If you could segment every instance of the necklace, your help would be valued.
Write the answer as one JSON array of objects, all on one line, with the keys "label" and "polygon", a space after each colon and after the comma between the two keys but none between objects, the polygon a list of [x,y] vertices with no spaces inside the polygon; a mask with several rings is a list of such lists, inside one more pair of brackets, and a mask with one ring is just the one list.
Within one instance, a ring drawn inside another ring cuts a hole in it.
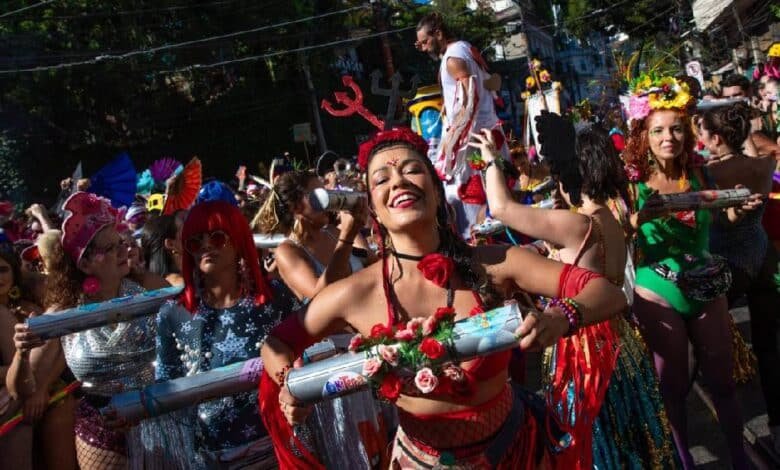
[{"label": "necklace", "polygon": [[419,256],[421,255],[412,255],[399,252],[394,250],[392,253],[396,258],[419,262],[420,261],[425,257],[425,255]]}]

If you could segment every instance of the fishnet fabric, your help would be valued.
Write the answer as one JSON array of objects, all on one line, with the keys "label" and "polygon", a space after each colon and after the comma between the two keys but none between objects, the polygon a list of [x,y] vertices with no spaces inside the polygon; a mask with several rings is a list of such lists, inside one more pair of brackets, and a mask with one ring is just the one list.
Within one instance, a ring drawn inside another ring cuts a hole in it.
[{"label": "fishnet fabric", "polygon": [[89,445],[88,443],[77,437],[76,444],[77,457],[79,465],[82,470],[126,470],[128,462],[124,455],[108,450],[103,449]]}]

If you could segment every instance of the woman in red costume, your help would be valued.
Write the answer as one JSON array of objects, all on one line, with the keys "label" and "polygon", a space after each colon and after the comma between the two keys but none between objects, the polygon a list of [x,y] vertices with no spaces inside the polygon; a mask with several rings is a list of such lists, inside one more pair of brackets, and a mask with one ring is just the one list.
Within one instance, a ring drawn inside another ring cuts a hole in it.
[{"label": "woman in red costume", "polygon": [[[261,383],[261,406],[266,424],[274,439],[281,467],[317,466],[296,442],[288,423],[300,423],[310,410],[299,405],[284,385],[286,376],[303,349],[320,338],[349,327],[366,336],[390,326],[405,329],[436,316],[445,309],[455,312],[455,320],[495,307],[520,290],[557,298],[569,283],[587,284],[574,299],[560,299],[544,312],[527,316],[517,332],[521,349],[549,346],[564,334],[572,334],[579,326],[604,321],[627,306],[621,290],[599,275],[583,269],[550,261],[526,249],[502,246],[469,247],[451,230],[442,186],[426,154],[428,145],[408,128],[381,132],[360,147],[359,165],[366,170],[371,214],[375,222],[374,232],[378,235],[382,261],[327,287],[314,298],[307,311],[290,317],[270,334],[262,350],[266,373]],[[400,423],[391,455],[391,468],[431,468],[442,464],[452,468],[534,468],[550,456],[543,444],[544,424],[538,423],[528,397],[514,392],[507,384],[508,351],[454,365],[437,386],[418,382],[421,370],[413,382],[405,378],[384,381],[377,393],[398,406]]]}]

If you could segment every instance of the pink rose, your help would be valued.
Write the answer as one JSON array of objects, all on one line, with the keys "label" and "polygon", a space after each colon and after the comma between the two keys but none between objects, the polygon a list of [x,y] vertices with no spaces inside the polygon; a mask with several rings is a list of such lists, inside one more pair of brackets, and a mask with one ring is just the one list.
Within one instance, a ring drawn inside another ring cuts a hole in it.
[{"label": "pink rose", "polygon": [[426,367],[421,369],[416,373],[414,381],[416,386],[421,393],[426,394],[430,393],[436,388],[438,384],[438,380],[431,369]]},{"label": "pink rose", "polygon": [[359,334],[357,334],[351,338],[348,348],[349,351],[356,351],[362,346],[364,342],[364,338]]},{"label": "pink rose", "polygon": [[422,335],[428,336],[432,334],[437,327],[438,323],[435,317],[429,317],[423,322],[422,329]]},{"label": "pink rose", "polygon": [[365,376],[370,377],[374,376],[377,372],[379,372],[382,366],[382,363],[380,359],[371,357],[364,362],[363,367],[362,374]]},{"label": "pink rose", "polygon": [[636,120],[643,119],[648,116],[651,110],[648,97],[646,96],[631,96],[629,102],[629,117]]},{"label": "pink rose", "polygon": [[415,332],[409,329],[403,329],[405,330],[400,330],[396,331],[395,335],[395,339],[402,341],[410,341],[414,339],[415,337]]},{"label": "pink rose", "polygon": [[416,331],[421,328],[424,322],[424,318],[417,317],[412,319],[407,323],[407,329],[414,332],[418,332]]},{"label": "pink rose", "polygon": [[378,345],[378,352],[382,359],[389,364],[394,367],[398,365],[398,350],[397,346],[391,345]]}]

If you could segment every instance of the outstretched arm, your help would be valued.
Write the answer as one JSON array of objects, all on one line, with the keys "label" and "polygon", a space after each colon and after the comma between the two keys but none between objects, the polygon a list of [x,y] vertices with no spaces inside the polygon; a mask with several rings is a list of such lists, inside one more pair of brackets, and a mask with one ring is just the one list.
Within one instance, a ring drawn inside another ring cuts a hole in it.
[{"label": "outstretched arm", "polygon": [[479,149],[482,155],[482,159],[489,165],[486,170],[485,177],[487,198],[491,215],[502,222],[507,226],[530,237],[543,240],[565,248],[571,248],[575,249],[580,245],[587,235],[589,221],[587,217],[564,210],[553,210],[530,207],[519,203],[514,200],[507,186],[503,172],[500,167],[501,157],[489,129],[482,129],[480,133],[471,134],[474,140],[470,145]]}]

